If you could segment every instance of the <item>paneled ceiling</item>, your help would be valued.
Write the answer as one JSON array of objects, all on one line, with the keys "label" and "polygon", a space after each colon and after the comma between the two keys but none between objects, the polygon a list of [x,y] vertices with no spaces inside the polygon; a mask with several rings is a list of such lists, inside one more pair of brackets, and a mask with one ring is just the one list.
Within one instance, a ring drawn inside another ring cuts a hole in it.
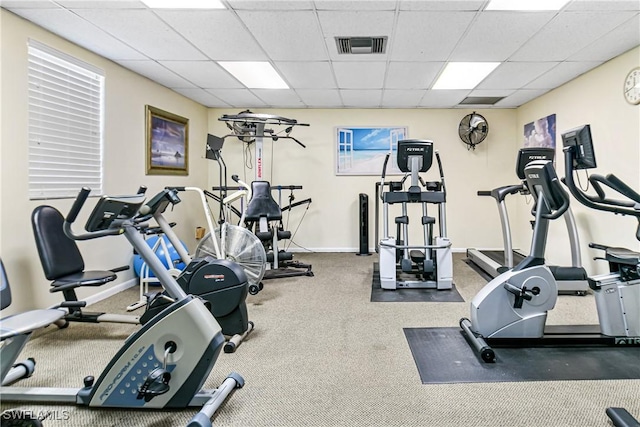
[{"label": "paneled ceiling", "polygon": [[[521,12],[484,10],[489,0],[362,0],[358,1],[306,0],[224,0],[227,9],[206,10],[150,9],[137,0],[0,0],[0,6],[60,36],[209,107],[264,108],[450,108],[475,106],[459,104],[467,97],[503,97],[491,108],[511,108],[519,106],[561,85],[640,44],[640,0],[572,0],[559,11]],[[502,63],[472,90],[432,90],[435,80],[449,61],[496,61]],[[248,61],[270,61],[291,89],[248,89],[216,63],[221,60]],[[338,54],[335,37],[388,36],[385,54]]]}]

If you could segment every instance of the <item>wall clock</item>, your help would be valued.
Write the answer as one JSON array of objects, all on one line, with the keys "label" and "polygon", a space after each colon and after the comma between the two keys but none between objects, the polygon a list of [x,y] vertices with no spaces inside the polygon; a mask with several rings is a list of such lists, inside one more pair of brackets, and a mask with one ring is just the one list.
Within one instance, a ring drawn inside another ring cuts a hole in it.
[{"label": "wall clock", "polygon": [[636,67],[629,72],[625,79],[623,90],[626,101],[633,105],[637,105],[640,104],[640,67]]}]

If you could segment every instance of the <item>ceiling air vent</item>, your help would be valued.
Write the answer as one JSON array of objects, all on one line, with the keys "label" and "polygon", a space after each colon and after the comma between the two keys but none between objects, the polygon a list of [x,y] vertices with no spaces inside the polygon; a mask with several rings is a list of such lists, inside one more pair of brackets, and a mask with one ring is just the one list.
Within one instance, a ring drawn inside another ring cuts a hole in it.
[{"label": "ceiling air vent", "polygon": [[478,105],[493,105],[505,97],[468,97],[460,102],[460,105],[471,105],[469,104]]},{"label": "ceiling air vent", "polygon": [[340,54],[381,54],[385,53],[387,41],[386,35],[381,37],[337,37],[335,38],[339,55]]}]

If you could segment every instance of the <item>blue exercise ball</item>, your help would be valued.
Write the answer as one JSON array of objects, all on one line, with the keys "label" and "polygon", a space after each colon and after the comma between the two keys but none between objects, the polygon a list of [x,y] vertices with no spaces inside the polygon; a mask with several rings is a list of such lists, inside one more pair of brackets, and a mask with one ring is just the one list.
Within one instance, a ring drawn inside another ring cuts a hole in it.
[{"label": "blue exercise ball", "polygon": [[[155,253],[166,269],[173,268],[183,270],[186,265],[181,259],[178,253],[173,245],[167,237],[163,235],[162,238],[165,242],[172,265],[168,265],[162,244],[157,246]],[[140,277],[142,268],[145,263],[140,255],[136,254],[133,261],[134,269],[137,276]],[[146,242],[149,247],[153,249],[157,242],[159,237],[157,236],[153,236],[146,239]],[[151,269],[149,272],[149,277],[156,277]],[[182,246],[187,250],[186,245],[181,241]]]}]

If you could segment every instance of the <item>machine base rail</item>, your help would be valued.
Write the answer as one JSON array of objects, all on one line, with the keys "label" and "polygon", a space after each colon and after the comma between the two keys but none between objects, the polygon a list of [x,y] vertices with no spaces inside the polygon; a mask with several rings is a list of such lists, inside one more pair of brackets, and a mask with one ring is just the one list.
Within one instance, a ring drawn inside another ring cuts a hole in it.
[{"label": "machine base rail", "polygon": [[523,347],[530,347],[591,346],[640,346],[640,337],[608,336],[600,334],[600,329],[598,325],[554,325],[546,327],[542,338],[513,337],[509,338],[486,338],[479,335],[471,329],[471,322],[466,317],[460,320],[460,326],[467,341],[484,362],[491,363],[495,361],[495,352],[492,347],[508,347],[512,348]]},{"label": "machine base rail", "polygon": [[615,407],[611,407],[606,409],[606,415],[610,418],[612,422],[615,427],[640,427],[640,422],[633,417],[626,409],[622,408]]}]

